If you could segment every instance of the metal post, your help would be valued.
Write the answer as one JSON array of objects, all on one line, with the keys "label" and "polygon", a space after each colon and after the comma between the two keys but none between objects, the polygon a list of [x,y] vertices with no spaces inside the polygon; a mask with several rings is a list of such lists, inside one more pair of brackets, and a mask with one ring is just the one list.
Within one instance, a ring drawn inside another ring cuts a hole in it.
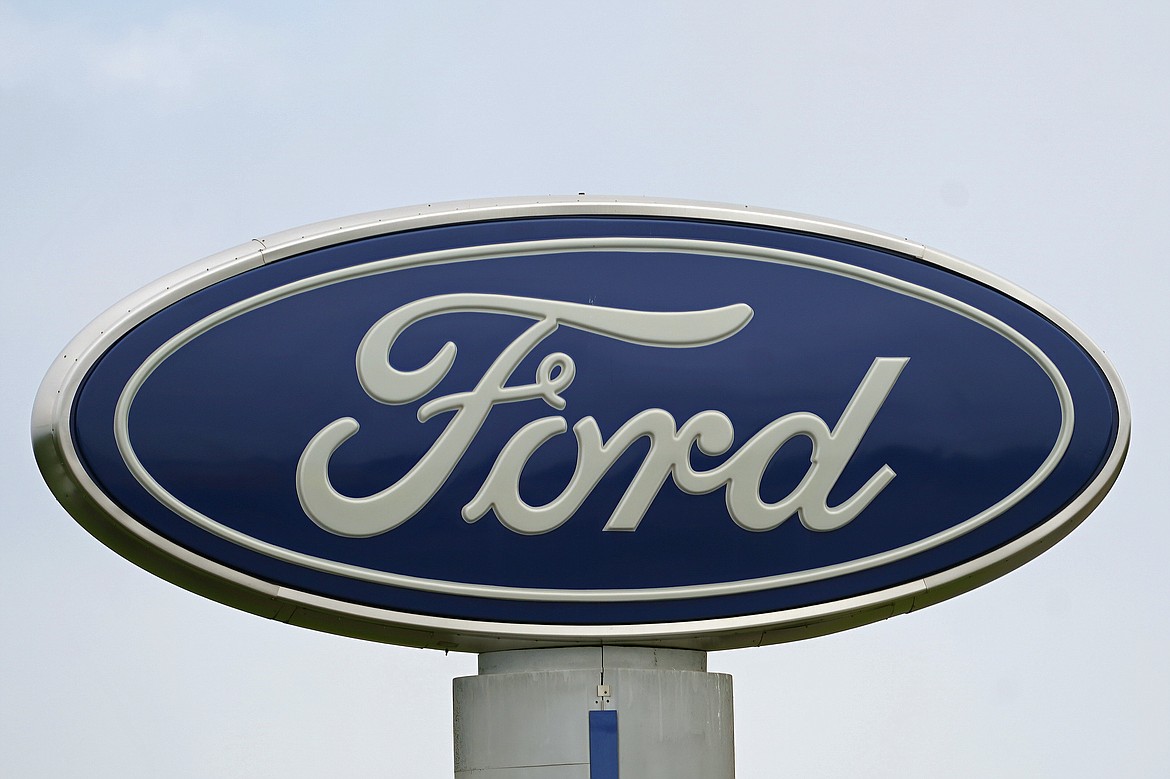
[{"label": "metal post", "polygon": [[707,673],[705,651],[624,647],[580,647],[492,652],[479,655],[478,675],[453,680],[455,779],[733,779],[734,772],[732,681],[730,675]]}]

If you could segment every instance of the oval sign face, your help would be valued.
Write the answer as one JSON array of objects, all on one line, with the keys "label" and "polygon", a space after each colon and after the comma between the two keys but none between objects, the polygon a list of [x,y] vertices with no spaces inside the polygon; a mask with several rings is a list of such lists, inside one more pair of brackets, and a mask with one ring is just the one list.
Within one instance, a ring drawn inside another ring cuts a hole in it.
[{"label": "oval sign face", "polygon": [[406,209],[352,218],[256,241],[164,279],[98,320],[69,347],[45,380],[34,414],[34,442],[42,470],[61,502],[93,533],[129,559],[198,593],[284,621],[383,641],[464,650],[606,642],[723,648],[802,638],[887,617],[966,591],[1025,562],[1071,531],[1101,499],[1118,474],[1129,439],[1129,413],[1118,379],[1099,351],[1058,313],[1002,280],[916,244],[816,219],[716,205],[579,198]]}]

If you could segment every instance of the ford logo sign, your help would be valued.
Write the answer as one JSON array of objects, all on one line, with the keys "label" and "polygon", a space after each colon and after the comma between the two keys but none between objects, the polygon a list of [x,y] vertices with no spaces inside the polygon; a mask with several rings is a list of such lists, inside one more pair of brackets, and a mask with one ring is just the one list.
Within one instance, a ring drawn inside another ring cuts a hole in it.
[{"label": "ford logo sign", "polygon": [[59,500],[85,528],[126,558],[182,586],[236,607],[294,624],[387,642],[469,651],[603,642],[713,649],[786,641],[859,625],[944,600],[1018,567],[1066,535],[1100,502],[1119,472],[1128,445],[1130,416],[1120,381],[1100,351],[1058,312],[997,277],[915,243],[821,219],[721,205],[583,197],[431,206],[358,216],[254,241],[164,278],[101,316],[70,345],[49,371],[36,402],[32,434],[40,468]]}]

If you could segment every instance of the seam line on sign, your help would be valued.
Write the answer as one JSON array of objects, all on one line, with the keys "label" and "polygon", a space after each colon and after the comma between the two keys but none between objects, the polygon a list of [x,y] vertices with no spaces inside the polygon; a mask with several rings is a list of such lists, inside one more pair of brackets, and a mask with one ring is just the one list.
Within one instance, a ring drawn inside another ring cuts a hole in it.
[{"label": "seam line on sign", "polygon": [[530,764],[522,765],[516,765],[496,766],[485,770],[518,769],[538,768],[549,767],[574,766],[588,766],[589,762],[563,762],[559,763]]}]

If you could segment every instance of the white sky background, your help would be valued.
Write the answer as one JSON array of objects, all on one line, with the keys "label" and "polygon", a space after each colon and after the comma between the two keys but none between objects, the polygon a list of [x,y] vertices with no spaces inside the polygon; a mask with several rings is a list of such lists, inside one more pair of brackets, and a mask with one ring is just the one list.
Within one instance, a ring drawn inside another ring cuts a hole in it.
[{"label": "white sky background", "polygon": [[1057,547],[1003,579],[926,611],[809,642],[710,655],[711,669],[735,674],[739,777],[1170,776],[1170,533],[1165,500],[1170,426],[1166,402],[1170,276],[1166,263],[1170,188],[1170,7],[1163,3],[776,3],[716,5],[607,3],[255,4],[0,3],[0,241],[3,368],[0,372],[0,626],[0,774],[15,777],[439,777],[451,775],[450,678],[474,673],[475,657],[375,645],[292,628],[206,601],[139,570],[87,535],[53,500],[32,462],[28,431],[32,399],[49,362],[88,321],[129,292],[204,255],[289,227],[361,211],[470,197],[585,192],[726,201],[816,214],[907,236],[1002,275],[1062,310],[1105,350],[1125,381],[1134,411],[1134,443],[1118,484],[1096,513]]}]

